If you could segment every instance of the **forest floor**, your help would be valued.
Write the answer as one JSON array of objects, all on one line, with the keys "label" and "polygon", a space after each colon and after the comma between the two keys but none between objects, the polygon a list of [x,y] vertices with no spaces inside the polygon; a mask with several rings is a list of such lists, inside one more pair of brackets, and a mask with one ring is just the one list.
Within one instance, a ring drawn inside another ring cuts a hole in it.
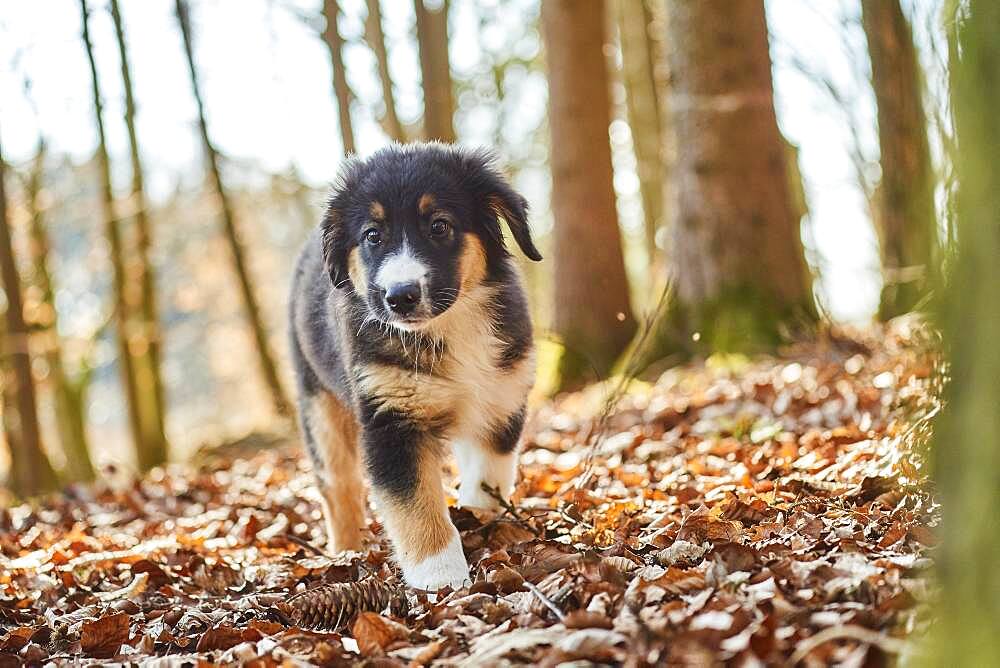
[{"label": "forest floor", "polygon": [[0,665],[155,661],[155,665],[340,665],[367,659],[370,665],[483,665],[582,661],[632,665],[880,665],[916,650],[927,626],[937,507],[922,474],[920,449],[938,406],[935,358],[920,329],[899,323],[889,329],[797,347],[776,358],[720,358],[672,369],[653,384],[633,383],[622,393],[609,383],[538,406],[525,434],[521,479],[512,504],[497,518],[452,508],[476,582],[468,589],[419,595],[402,587],[377,522],[367,554],[323,555],[322,520],[306,459],[292,446],[239,457],[218,455],[197,466],[171,467],[128,485],[79,487],[36,506],[0,510]]}]

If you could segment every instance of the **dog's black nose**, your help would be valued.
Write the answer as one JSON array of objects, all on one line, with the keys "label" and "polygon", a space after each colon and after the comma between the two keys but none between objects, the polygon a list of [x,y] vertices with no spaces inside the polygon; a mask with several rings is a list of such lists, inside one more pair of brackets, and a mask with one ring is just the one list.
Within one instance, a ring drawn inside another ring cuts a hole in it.
[{"label": "dog's black nose", "polygon": [[399,315],[406,315],[413,311],[420,299],[421,295],[421,289],[419,283],[415,282],[409,283],[401,283],[390,286],[386,291],[385,300],[390,310]]}]

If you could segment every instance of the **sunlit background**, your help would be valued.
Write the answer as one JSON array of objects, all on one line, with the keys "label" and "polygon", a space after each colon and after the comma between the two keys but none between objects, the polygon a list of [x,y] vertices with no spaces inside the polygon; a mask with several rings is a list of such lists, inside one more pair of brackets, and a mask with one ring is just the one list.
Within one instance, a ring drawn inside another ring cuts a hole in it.
[{"label": "sunlit background", "polygon": [[[204,195],[204,161],[174,7],[171,0],[131,0],[122,3],[138,106],[137,125],[156,235],[155,251],[166,352],[164,372],[170,409],[167,433],[177,458],[204,444],[269,426],[274,421],[264,389],[258,385],[251,348],[212,199]],[[334,178],[343,155],[318,2],[303,0],[203,0],[191,3],[196,59],[201,71],[210,130],[224,158],[224,175],[234,194],[266,316],[281,357],[285,357],[283,312],[291,263],[305,235],[317,223],[327,184]],[[108,311],[109,264],[98,221],[98,181],[92,160],[96,143],[89,73],[82,44],[79,7],[75,0],[7,1],[0,10],[0,122],[6,159],[17,169],[33,159],[41,131],[48,145],[45,198],[54,248],[59,323],[70,361],[91,354],[96,371],[88,408],[96,462],[129,461],[122,394],[118,385],[113,338],[101,328]],[[867,321],[876,310],[881,283],[877,244],[868,205],[872,184],[878,181],[878,144],[866,46],[856,1],[769,0],[767,4],[779,123],[784,136],[797,147],[810,212],[803,222],[803,240],[815,275],[817,300],[836,321]],[[451,0],[450,55],[458,108],[455,123],[461,144],[495,146],[534,211],[532,223],[544,249],[550,228],[548,150],[546,88],[536,0]],[[650,274],[642,244],[642,209],[621,82],[612,88],[616,119],[611,126],[617,196],[636,313],[643,313],[652,303]],[[374,56],[364,41],[365,1],[341,2],[346,69],[355,98],[352,113],[360,153],[368,154],[388,141],[377,120],[382,101]],[[107,110],[105,116],[115,184],[126,191],[130,174],[117,49],[110,15],[98,1],[92,7],[91,27]],[[398,110],[404,124],[419,123],[422,100],[412,1],[383,1],[384,23]],[[928,113],[935,128],[943,126],[944,51],[936,0],[905,3],[927,78]],[[540,329],[545,330],[545,265],[532,282]],[[18,181],[10,178],[16,225]],[[607,47],[610,62],[621,62],[615,44]],[[941,152],[932,131],[932,151]]]}]

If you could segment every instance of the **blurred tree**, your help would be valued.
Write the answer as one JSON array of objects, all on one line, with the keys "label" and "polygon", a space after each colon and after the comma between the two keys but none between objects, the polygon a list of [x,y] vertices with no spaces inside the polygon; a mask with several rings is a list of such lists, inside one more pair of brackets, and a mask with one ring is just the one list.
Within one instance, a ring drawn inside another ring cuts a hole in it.
[{"label": "blurred tree", "polygon": [[144,416],[146,436],[140,463],[144,469],[164,463],[168,457],[168,445],[165,433],[165,399],[161,371],[162,330],[159,325],[154,268],[151,260],[152,232],[135,121],[136,108],[124,28],[118,0],[110,0],[110,8],[116,35],[124,94],[124,116],[129,142],[129,152],[132,172],[130,202],[134,211],[135,249],[132,260],[126,267],[129,276],[126,287],[126,306],[130,323],[129,348],[135,357],[136,382]]},{"label": "blurred tree", "polygon": [[862,21],[870,55],[872,83],[877,103],[881,172],[881,179],[874,194],[876,227],[879,234],[884,280],[879,309],[880,318],[887,319],[912,310],[926,294],[929,276],[935,269],[937,231],[934,200],[934,176],[928,140],[928,126],[922,100],[923,80],[910,26],[898,0],[862,0]]},{"label": "blurred tree", "polygon": [[1000,351],[1000,285],[995,276],[1000,250],[1000,171],[995,167],[1000,150],[1000,45],[995,31],[1000,24],[1000,4],[993,0],[954,2],[947,20],[955,28],[951,66],[954,118],[958,145],[956,209],[957,256],[949,266],[950,280],[940,304],[951,378],[946,390],[947,402],[935,427],[933,461],[943,515],[939,560],[942,600],[937,608],[936,645],[926,665],[984,666],[1000,664],[1000,570],[995,566],[1000,545],[1000,521],[996,512],[1000,501]]},{"label": "blurred tree", "polygon": [[380,120],[384,131],[388,134],[391,139],[401,143],[407,141],[404,129],[397,112],[394,89],[389,66],[388,54],[383,26],[380,0],[366,0],[368,12],[365,27],[365,38],[376,58],[377,67],[382,91],[383,107],[383,114]]},{"label": "blurred tree", "polygon": [[139,467],[144,470],[163,461],[162,453],[156,449],[161,440],[155,433],[158,429],[155,419],[147,408],[156,402],[153,387],[141,387],[138,380],[137,365],[138,350],[130,344],[131,322],[126,293],[129,288],[125,246],[115,205],[103,114],[103,102],[89,27],[89,12],[86,0],[80,0],[82,24],[82,37],[89,65],[93,106],[98,136],[97,159],[100,176],[100,197],[112,271],[112,294],[120,376],[126,400],[126,409]]},{"label": "blurred tree", "polygon": [[616,15],[622,59],[622,72],[626,95],[628,122],[631,131],[644,214],[645,239],[648,263],[651,269],[658,264],[660,255],[656,247],[656,234],[663,221],[663,211],[665,168],[660,107],[654,72],[654,51],[650,34],[653,18],[647,0],[615,0]]},{"label": "blurred tree", "polygon": [[6,164],[0,147],[0,273],[6,298],[6,306],[2,341],[3,379],[2,391],[4,432],[11,457],[10,486],[15,493],[22,496],[30,496],[53,488],[57,480],[42,447],[37,412],[35,387],[32,375],[27,326],[24,319],[20,277],[17,270],[8,215],[6,188]]},{"label": "blurred tree", "polygon": [[562,389],[575,387],[597,376],[606,376],[636,330],[631,312],[614,191],[609,133],[610,113],[609,84],[604,53],[605,37],[605,10],[603,0],[581,3],[570,0],[544,0],[541,12],[542,29],[546,52],[549,87],[549,118],[551,137],[552,207],[554,218],[554,329],[565,347],[559,362],[557,385]]},{"label": "blurred tree", "polygon": [[671,127],[676,136],[677,158],[672,174],[675,198],[669,261],[673,292],[668,306],[659,313],[643,356],[648,363],[668,354],[763,349],[779,343],[785,330],[815,320],[816,314],[800,236],[800,224],[789,189],[786,150],[777,128],[763,0],[734,3],[724,0],[668,0],[668,42],[671,76]]},{"label": "blurred tree", "polygon": [[356,152],[355,138],[350,111],[351,102],[354,97],[347,81],[345,68],[343,60],[343,51],[344,41],[339,32],[338,21],[340,13],[339,3],[335,0],[323,0],[323,14],[325,21],[325,25],[322,36],[330,54],[332,71],[332,82],[338,109],[338,115],[343,147],[345,154],[352,154]]},{"label": "blurred tree", "polygon": [[446,142],[454,142],[456,138],[453,122],[454,110],[454,102],[448,50],[448,28],[449,0],[442,0],[440,7],[436,9],[427,6],[426,0],[414,0],[417,35],[424,101],[424,137],[429,140],[438,140]]},{"label": "blurred tree", "polygon": [[212,142],[208,130],[198,73],[194,61],[189,11],[185,0],[175,0],[175,11],[181,31],[185,55],[198,115],[198,125],[209,172],[216,195],[223,222],[225,236],[231,252],[235,272],[243,300],[246,317],[253,334],[258,360],[265,385],[270,393],[273,406],[279,415],[289,415],[290,405],[285,391],[279,378],[246,260],[246,252],[240,239],[236,217],[222,179],[219,155]]},{"label": "blurred tree", "polygon": [[24,193],[30,217],[29,230],[33,268],[32,283],[38,289],[42,306],[38,311],[42,316],[33,324],[40,329],[39,335],[45,339],[44,353],[48,365],[56,427],[66,460],[65,478],[74,481],[88,481],[95,476],[90,454],[86,426],[86,391],[91,374],[87,371],[72,379],[66,369],[58,327],[58,314],[55,301],[55,290],[49,260],[51,245],[45,222],[45,213],[42,201],[45,158],[47,154],[44,139],[40,138],[35,158],[25,183]]}]

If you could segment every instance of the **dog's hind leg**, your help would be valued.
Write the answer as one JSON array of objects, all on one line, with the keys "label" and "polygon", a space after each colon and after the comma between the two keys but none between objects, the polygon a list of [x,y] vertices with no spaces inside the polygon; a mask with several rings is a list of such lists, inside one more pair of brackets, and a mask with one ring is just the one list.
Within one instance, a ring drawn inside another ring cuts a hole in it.
[{"label": "dog's hind leg", "polygon": [[358,446],[358,429],[355,417],[334,395],[322,390],[315,394],[304,396],[299,400],[303,435],[314,464],[318,486],[321,493],[329,551],[361,550],[365,528],[366,491],[361,473]]}]

